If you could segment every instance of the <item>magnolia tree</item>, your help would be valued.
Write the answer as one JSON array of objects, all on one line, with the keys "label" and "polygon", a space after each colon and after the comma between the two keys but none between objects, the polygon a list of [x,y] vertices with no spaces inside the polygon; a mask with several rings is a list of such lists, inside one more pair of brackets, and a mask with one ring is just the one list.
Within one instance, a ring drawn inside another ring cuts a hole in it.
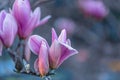
[{"label": "magnolia tree", "polygon": [[[39,76],[46,79],[46,80],[51,79],[50,75],[54,75],[54,71],[68,58],[73,55],[78,53],[77,50],[71,47],[71,43],[69,39],[67,39],[67,36],[66,31],[64,28],[61,32],[59,36],[58,37],[56,32],[53,27],[52,30],[52,40],[51,45],[48,45],[47,40],[42,37],[38,35],[32,35],[32,31],[39,26],[40,26],[46,23],[52,17],[49,15],[44,18],[40,20],[41,16],[41,12],[39,7],[38,7],[33,11],[32,12],[29,0],[15,0],[15,1],[11,10],[10,8],[8,13],[4,10],[3,9],[0,13],[0,56],[2,56],[2,50],[3,46],[5,47],[8,52],[10,56],[13,60],[15,64],[15,71],[19,73],[27,74],[32,75]],[[31,52],[38,56],[34,63],[34,71],[30,70],[30,64]],[[13,45],[16,35],[20,36],[19,37],[19,42],[15,49],[11,49],[12,44]]]}]

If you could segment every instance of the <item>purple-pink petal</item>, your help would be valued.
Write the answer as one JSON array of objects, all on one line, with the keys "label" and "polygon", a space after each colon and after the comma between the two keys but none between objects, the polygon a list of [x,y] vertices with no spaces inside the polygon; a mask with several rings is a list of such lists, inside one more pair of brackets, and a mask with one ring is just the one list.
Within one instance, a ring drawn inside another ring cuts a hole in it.
[{"label": "purple-pink petal", "polygon": [[31,17],[25,26],[22,27],[24,27],[22,31],[23,32],[19,32],[21,35],[21,37],[26,38],[29,36],[30,36],[30,35],[34,29],[36,24],[37,24],[37,16],[35,15],[36,16],[31,16]]},{"label": "purple-pink petal", "polygon": [[53,41],[58,39],[58,37],[55,30],[54,29],[53,27],[52,29],[52,42],[55,42]]},{"label": "purple-pink petal", "polygon": [[19,24],[20,22],[23,26],[27,20],[28,22],[28,20],[30,16],[31,11],[30,7],[29,0],[15,0],[14,4],[13,5],[13,13],[15,17],[17,20],[18,22],[19,20]]},{"label": "purple-pink petal", "polygon": [[37,16],[37,24],[34,26],[37,27],[38,26],[41,16],[41,11],[40,7],[38,7],[34,10],[33,15],[36,16]]},{"label": "purple-pink petal", "polygon": [[[16,35],[17,31],[17,24],[13,16],[9,14],[6,14],[6,16],[3,23],[3,30],[1,36],[3,40],[4,44],[6,47],[10,47],[12,44]],[[6,38],[7,36],[7,40]]]},{"label": "purple-pink petal", "polygon": [[0,12],[0,30],[3,30],[3,22],[5,18],[7,13],[5,12],[7,11],[3,10]]},{"label": "purple-pink petal", "polygon": [[67,30],[63,29],[60,34],[58,38],[58,41],[65,43],[66,41],[66,35],[67,37],[66,31]]},{"label": "purple-pink petal", "polygon": [[29,47],[34,54],[38,55],[39,53],[39,52],[41,45],[41,44],[43,40],[46,44],[48,48],[49,47],[47,41],[43,38],[37,35],[34,35],[30,36],[30,37],[28,41],[28,43]]},{"label": "purple-pink petal", "polygon": [[49,55],[50,67],[54,69],[57,68],[57,63],[58,65],[61,55],[61,47],[58,41],[56,40],[55,39],[51,46],[49,50]]},{"label": "purple-pink petal", "polygon": [[47,16],[41,20],[39,22],[36,26],[40,26],[48,22],[48,21],[51,17],[51,15],[49,15]]},{"label": "purple-pink petal", "polygon": [[67,59],[71,56],[72,56],[78,53],[78,51],[70,46],[63,43],[60,43],[61,49],[62,53],[61,51],[61,55],[58,65],[57,63],[57,67],[58,67]]},{"label": "purple-pink petal", "polygon": [[43,78],[44,75],[45,77],[46,75],[49,71],[49,67],[48,54],[48,48],[45,42],[43,41],[42,40],[41,47],[39,53],[39,57],[37,58],[39,58],[38,62],[38,66],[40,74]]}]

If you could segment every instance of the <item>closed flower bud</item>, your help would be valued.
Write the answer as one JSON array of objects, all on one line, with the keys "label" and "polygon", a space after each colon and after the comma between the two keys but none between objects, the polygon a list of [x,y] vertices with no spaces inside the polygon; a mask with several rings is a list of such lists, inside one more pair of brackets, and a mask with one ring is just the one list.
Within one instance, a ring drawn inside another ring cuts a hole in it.
[{"label": "closed flower bud", "polygon": [[14,18],[11,14],[8,13],[3,10],[3,11],[0,12],[0,38],[2,42],[4,45],[4,46],[9,47],[13,44],[14,39],[17,33],[17,24]]},{"label": "closed flower bud", "polygon": [[41,16],[41,12],[39,7],[37,7],[34,11],[33,13],[30,7],[30,3],[29,0],[15,0],[12,11],[11,12],[15,17],[17,21],[18,27],[18,34],[20,38],[25,39],[30,36],[30,35],[34,29],[38,26],[40,26],[46,23],[49,19],[50,18],[52,17],[50,16],[48,16],[41,20],[40,21]]}]

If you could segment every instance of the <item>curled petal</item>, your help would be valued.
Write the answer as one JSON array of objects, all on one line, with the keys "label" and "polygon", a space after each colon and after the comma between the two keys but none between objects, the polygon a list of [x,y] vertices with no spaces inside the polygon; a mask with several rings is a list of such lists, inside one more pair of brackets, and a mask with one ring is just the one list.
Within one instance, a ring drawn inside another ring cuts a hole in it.
[{"label": "curled petal", "polygon": [[0,56],[2,56],[2,52],[3,44],[1,40],[0,41]]},{"label": "curled petal", "polygon": [[55,38],[57,41],[57,37],[58,38],[55,30],[54,29],[53,27],[52,29],[52,42],[54,42]]},{"label": "curled petal", "polygon": [[58,41],[65,43],[66,41],[66,35],[67,37],[66,30],[64,28],[61,32],[61,34],[59,36]]},{"label": "curled petal", "polygon": [[49,56],[50,64],[50,68],[54,69],[57,68],[57,65],[60,59],[61,53],[61,48],[59,42],[56,40],[55,39],[51,46],[49,50]]},{"label": "curled petal", "polygon": [[[8,47],[10,47],[12,44],[17,33],[17,24],[13,16],[9,14],[7,14],[5,19],[3,23],[3,32],[2,30],[3,34],[1,35],[5,46]],[[7,38],[7,39],[6,40],[6,38]]]},{"label": "curled petal", "polygon": [[41,46],[39,53],[39,55],[38,66],[41,77],[46,76],[47,72],[48,74],[49,68],[48,55],[48,49],[46,43],[42,41]]},{"label": "curled petal", "polygon": [[60,43],[61,49],[62,53],[61,51],[61,55],[58,65],[57,63],[57,67],[58,67],[67,59],[71,56],[72,56],[78,53],[78,51],[70,46],[67,45],[63,43]]},{"label": "curled petal", "polygon": [[43,38],[37,35],[34,35],[30,36],[30,37],[28,41],[28,44],[30,49],[34,54],[38,55],[39,53],[39,52],[41,45],[41,44],[43,40],[46,44],[48,48],[49,47],[47,41]]}]

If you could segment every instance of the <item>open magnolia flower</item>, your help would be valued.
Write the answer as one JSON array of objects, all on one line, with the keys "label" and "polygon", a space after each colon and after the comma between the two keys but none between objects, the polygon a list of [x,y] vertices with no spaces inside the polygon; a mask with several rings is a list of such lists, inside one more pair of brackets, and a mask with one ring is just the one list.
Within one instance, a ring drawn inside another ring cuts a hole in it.
[{"label": "open magnolia flower", "polygon": [[34,35],[30,37],[28,43],[29,47],[34,54],[38,55],[38,57],[35,62],[34,65],[35,71],[41,75],[41,76],[45,76],[49,71],[49,69],[55,69],[59,67],[65,60],[71,56],[76,54],[78,53],[77,50],[71,47],[71,44],[69,39],[66,39],[66,32],[65,28],[64,31],[63,29],[59,37],[57,35],[54,29],[52,29],[52,43],[50,47],[49,46],[47,42],[44,38],[40,37],[41,36]]},{"label": "open magnolia flower", "polygon": [[8,48],[9,47],[13,44],[14,39],[17,33],[17,24],[13,16],[5,11],[3,9],[0,13],[0,55],[2,55],[2,45],[3,45]]},{"label": "open magnolia flower", "polygon": [[14,5],[13,3],[13,7],[11,13],[12,14],[13,14],[17,21],[18,27],[18,34],[20,38],[24,39],[28,37],[37,26],[40,26],[46,23],[51,17],[50,15],[47,16],[41,20],[39,20],[41,17],[41,12],[39,7],[37,7],[34,11],[33,13],[30,7],[30,3],[29,0],[15,0]]}]

